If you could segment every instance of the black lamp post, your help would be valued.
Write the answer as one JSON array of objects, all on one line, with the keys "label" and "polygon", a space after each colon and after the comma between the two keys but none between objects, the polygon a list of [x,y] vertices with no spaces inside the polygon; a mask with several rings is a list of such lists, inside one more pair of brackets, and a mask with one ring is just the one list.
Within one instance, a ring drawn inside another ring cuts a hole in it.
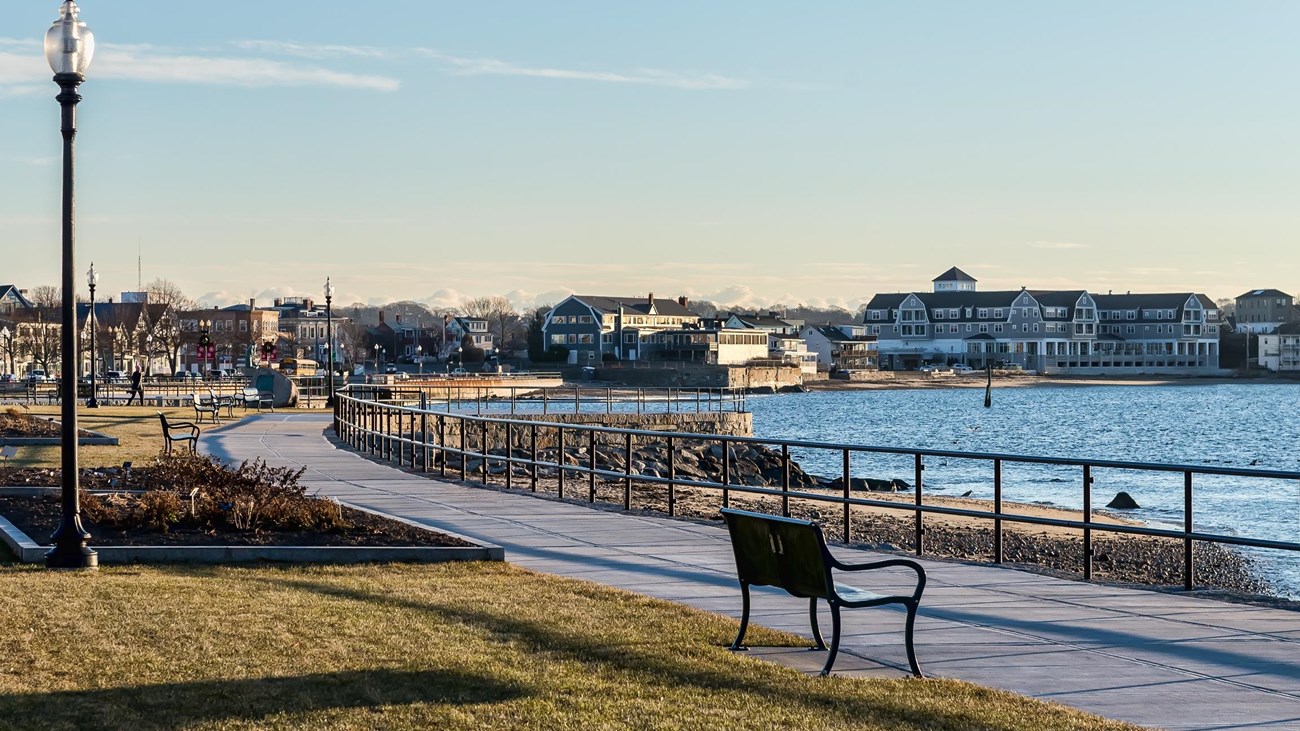
[{"label": "black lamp post", "polygon": [[334,357],[334,351],[332,333],[332,299],[335,292],[328,276],[324,288],[327,323],[326,351],[327,367],[327,391],[326,408],[333,408],[335,396],[334,377],[335,365],[333,361]]},{"label": "black lamp post", "polygon": [[90,296],[89,318],[90,338],[90,386],[89,397],[85,405],[89,408],[98,408],[99,404],[96,397],[96,363],[95,352],[96,338],[95,315],[95,291],[98,280],[98,273],[94,270],[93,261],[87,274],[87,280]]},{"label": "black lamp post", "polygon": [[86,545],[89,535],[82,526],[79,508],[78,485],[77,401],[76,397],[79,344],[75,315],[74,142],[76,131],[75,107],[82,98],[77,92],[93,55],[95,38],[80,18],[76,3],[68,0],[60,7],[60,17],[47,32],[44,47],[46,57],[61,91],[56,98],[61,107],[61,129],[63,141],[61,356],[61,440],[62,506],[61,522],[52,535],[53,548],[44,555],[47,568],[95,568],[98,564],[98,554]]},{"label": "black lamp post", "polygon": [[12,373],[13,369],[12,364],[12,348],[11,333],[6,325],[0,329],[0,338],[4,339],[6,369],[6,373]]}]

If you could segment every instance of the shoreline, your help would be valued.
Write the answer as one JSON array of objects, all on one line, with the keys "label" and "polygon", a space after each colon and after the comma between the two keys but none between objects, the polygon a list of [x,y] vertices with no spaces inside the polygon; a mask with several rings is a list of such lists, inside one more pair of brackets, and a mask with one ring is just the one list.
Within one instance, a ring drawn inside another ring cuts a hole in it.
[{"label": "shoreline", "polygon": [[[1121,386],[1132,387],[1155,386],[1206,386],[1236,384],[1241,385],[1300,385],[1300,380],[1281,377],[1190,377],[1162,376],[1052,376],[1030,375],[993,375],[993,388],[1078,388],[1096,386]],[[968,375],[932,377],[910,372],[895,372],[905,374],[886,380],[853,382],[834,379],[804,381],[804,387],[813,392],[925,389],[964,389],[985,388],[986,378],[981,371]]]}]

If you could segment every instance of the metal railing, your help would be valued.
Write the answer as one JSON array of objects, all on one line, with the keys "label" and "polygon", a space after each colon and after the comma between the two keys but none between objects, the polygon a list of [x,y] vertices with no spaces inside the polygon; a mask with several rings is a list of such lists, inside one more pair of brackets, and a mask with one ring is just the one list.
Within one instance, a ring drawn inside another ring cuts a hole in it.
[{"label": "metal railing", "polygon": [[653,388],[629,387],[623,388],[570,386],[546,388],[504,385],[476,385],[440,384],[431,389],[422,384],[404,383],[400,385],[352,384],[345,388],[353,396],[385,403],[462,413],[516,415],[524,414],[627,413],[631,414],[732,412],[743,413],[747,411],[746,390],[739,388]]},{"label": "metal railing", "polygon": [[[1082,574],[1087,581],[1093,579],[1093,541],[1097,532],[1173,539],[1182,542],[1183,587],[1190,591],[1195,585],[1194,543],[1200,542],[1296,552],[1300,543],[1194,530],[1194,477],[1216,476],[1289,481],[1300,481],[1300,472],[1222,467],[861,445],[723,435],[653,431],[495,417],[422,408],[390,399],[378,400],[352,386],[338,394],[333,414],[336,437],[355,449],[428,473],[436,467],[440,475],[491,483],[489,465],[504,466],[504,486],[515,487],[513,466],[522,466],[530,488],[536,492],[540,469],[554,471],[561,499],[569,482],[586,479],[589,500],[595,502],[597,478],[623,483],[623,508],[631,509],[632,483],[663,486],[669,515],[676,515],[677,487],[717,491],[722,507],[728,507],[733,493],[780,498],[782,515],[789,517],[791,499],[841,506],[839,520],[846,542],[852,535],[853,505],[912,514],[913,547],[917,556],[925,554],[926,515],[956,516],[993,522],[993,561],[1004,561],[1004,530],[1007,523],[1075,529],[1082,533]],[[1182,508],[1181,529],[1096,521],[1093,506],[1093,482],[1098,469],[1181,475]],[[1077,469],[1083,520],[1005,512],[1003,468],[1015,464]],[[924,472],[928,461],[973,460],[989,464],[993,489],[991,511],[925,503]],[[882,455],[907,458],[911,468],[913,499],[908,502],[854,497],[852,467],[859,460]],[[835,452],[841,469],[835,494],[797,489],[791,479],[795,452]],[[775,484],[736,484],[732,477],[737,447],[752,445],[778,449],[782,466]],[[723,455],[718,481],[677,474],[676,448],[688,444],[715,445]],[[661,445],[666,463],[666,476],[633,471],[633,443]],[[623,469],[608,469],[597,465],[598,446],[623,449]],[[586,452],[585,460],[567,460],[567,447]],[[557,447],[539,449],[539,437]],[[540,458],[548,449],[556,455],[554,460]]]}]

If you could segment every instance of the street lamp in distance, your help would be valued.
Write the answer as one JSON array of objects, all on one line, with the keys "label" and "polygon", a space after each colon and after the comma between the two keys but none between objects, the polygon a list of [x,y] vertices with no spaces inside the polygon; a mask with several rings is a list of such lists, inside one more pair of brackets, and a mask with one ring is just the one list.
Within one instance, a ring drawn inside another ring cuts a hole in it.
[{"label": "street lamp in distance", "polygon": [[327,331],[326,345],[327,391],[326,408],[333,408],[335,396],[334,377],[335,365],[332,332],[332,301],[335,290],[328,276],[324,286],[324,292],[326,305]]},{"label": "street lamp in distance", "polygon": [[56,98],[61,108],[61,131],[63,139],[61,317],[61,519],[51,538],[53,546],[45,555],[46,568],[97,568],[98,554],[86,545],[90,536],[82,525],[79,507],[78,485],[79,479],[77,404],[77,375],[79,356],[79,338],[76,326],[74,151],[76,128],[76,105],[82,100],[77,88],[83,82],[94,52],[94,36],[80,17],[76,2],[68,0],[60,6],[60,15],[47,32],[44,45],[45,55],[60,91]]},{"label": "street lamp in distance", "polygon": [[87,274],[90,302],[89,311],[90,345],[90,372],[89,397],[86,403],[86,408],[98,408],[99,404],[96,397],[96,360],[95,356],[96,334],[95,311],[95,291],[98,281],[98,274],[92,262]]},{"label": "street lamp in distance", "polygon": [[423,364],[422,353],[422,345],[417,344],[415,348],[416,358],[419,364],[419,371],[418,375],[422,377]]}]

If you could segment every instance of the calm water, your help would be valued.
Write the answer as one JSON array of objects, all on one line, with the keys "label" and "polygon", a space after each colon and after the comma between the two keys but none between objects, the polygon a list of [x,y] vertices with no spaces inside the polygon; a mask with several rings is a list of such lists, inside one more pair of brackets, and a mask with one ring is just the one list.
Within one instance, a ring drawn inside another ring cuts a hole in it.
[{"label": "calm water", "polygon": [[[751,397],[755,436],[872,445],[1240,467],[1300,471],[1300,385],[1224,385],[995,388],[992,409],[983,408],[983,389],[932,389],[828,392]],[[1300,482],[1197,475],[1195,479],[1194,527],[1198,530],[1300,542]],[[1144,473],[1116,470],[1094,470],[1094,506],[1103,506],[1117,491],[1126,490],[1143,506],[1131,515],[1161,526],[1182,527],[1183,483],[1182,473]],[[1082,508],[1081,468],[1004,464],[1004,499]],[[992,498],[992,465],[986,461],[928,459],[924,476],[927,493]],[[1276,551],[1252,551],[1279,593],[1300,599],[1300,555]],[[854,459],[853,475],[913,480],[912,458],[876,455]],[[835,476],[841,472],[840,453],[811,450],[795,454],[806,471]]]}]

